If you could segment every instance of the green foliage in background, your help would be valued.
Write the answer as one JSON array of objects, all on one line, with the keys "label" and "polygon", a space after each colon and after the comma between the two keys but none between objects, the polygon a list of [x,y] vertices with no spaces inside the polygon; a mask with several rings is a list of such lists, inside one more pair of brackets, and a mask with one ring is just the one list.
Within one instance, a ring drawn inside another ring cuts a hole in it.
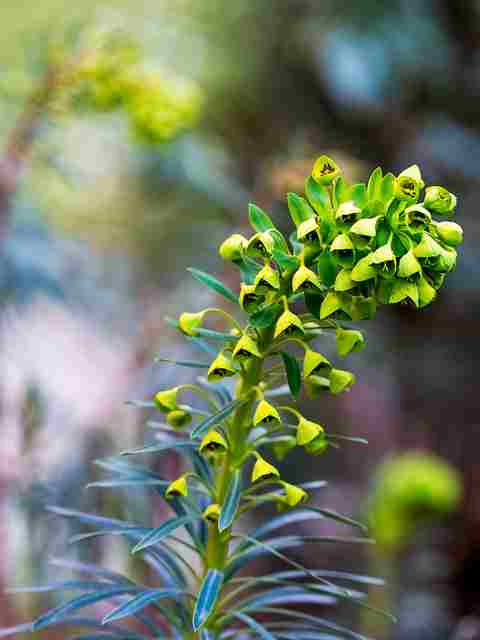
[{"label": "green foliage in background", "polygon": [[445,461],[435,455],[419,452],[409,452],[386,461],[377,472],[368,508],[371,530],[380,546],[385,550],[395,550],[410,539],[419,523],[427,521],[447,515],[458,508],[462,493],[462,485],[459,473]]},{"label": "green foliage in background", "polygon": [[[395,176],[376,169],[365,184],[348,185],[333,159],[321,155],[306,183],[305,197],[290,193],[287,201],[295,229],[287,240],[263,210],[250,204],[249,219],[254,232],[249,239],[235,233],[220,246],[220,255],[240,269],[241,281],[239,294],[202,270],[190,269],[193,278],[226,300],[230,311],[214,307],[193,313],[185,312],[172,325],[209,358],[173,362],[204,371],[197,384],[180,385],[157,392],[153,402],[139,402],[140,407],[156,407],[165,417],[165,423],[153,423],[158,435],[150,443],[122,455],[137,456],[175,451],[186,459],[187,470],[171,482],[145,467],[115,458],[99,463],[114,476],[95,484],[103,487],[150,486],[172,511],[157,528],[55,508],[56,512],[93,526],[93,531],[75,537],[75,541],[106,535],[121,536],[158,574],[159,585],[148,587],[95,567],[85,569],[95,576],[93,582],[80,580],[52,587],[81,590],[81,594],[39,617],[30,628],[35,631],[57,624],[73,624],[80,609],[98,602],[121,598],[99,623],[90,618],[88,623],[115,638],[159,637],[209,640],[229,637],[283,639],[298,637],[298,629],[308,638],[320,640],[332,632],[359,640],[363,637],[326,617],[311,615],[291,605],[329,606],[344,600],[368,608],[362,590],[346,588],[342,583],[371,582],[368,577],[308,568],[283,551],[334,542],[368,543],[362,524],[345,515],[309,504],[311,493],[325,486],[323,480],[295,485],[282,476],[273,458],[282,459],[296,446],[319,458],[344,440],[362,444],[362,439],[336,435],[319,421],[301,414],[295,403],[303,388],[311,398],[327,392],[335,395],[348,391],[355,381],[354,374],[331,361],[316,346],[331,332],[335,337],[339,357],[344,358],[364,347],[363,333],[345,323],[372,318],[379,304],[404,303],[423,308],[434,299],[447,273],[454,268],[462,229],[451,221],[435,222],[431,213],[452,216],[456,197],[442,187],[428,187],[420,203],[424,183],[416,165]],[[283,526],[317,518],[336,520],[360,530],[360,536],[344,537],[278,533]],[[242,571],[253,559],[269,555],[284,563],[286,569],[257,577]],[[244,514],[267,504],[280,511],[246,534]],[[150,631],[145,637],[117,622],[134,616]],[[212,315],[227,325],[224,331],[204,326]],[[184,402],[189,393],[204,403],[203,410]],[[291,402],[278,400],[290,394]],[[242,321],[232,314],[243,312]]]}]

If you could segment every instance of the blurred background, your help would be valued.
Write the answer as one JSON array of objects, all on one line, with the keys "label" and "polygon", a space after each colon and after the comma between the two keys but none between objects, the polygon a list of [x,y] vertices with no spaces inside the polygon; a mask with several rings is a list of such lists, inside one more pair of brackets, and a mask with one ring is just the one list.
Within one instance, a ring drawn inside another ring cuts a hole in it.
[{"label": "blurred background", "polygon": [[[400,619],[395,627],[351,610],[339,614],[364,632],[386,640],[474,640],[480,637],[480,499],[478,358],[480,229],[476,202],[480,195],[480,5],[472,0],[371,0],[338,2],[306,0],[201,0],[113,0],[105,6],[95,0],[83,0],[78,9],[64,0],[1,0],[0,45],[0,395],[0,628],[26,621],[55,600],[53,594],[7,594],[6,585],[39,584],[69,571],[76,559],[91,560],[92,549],[66,547],[72,528],[44,509],[51,504],[146,521],[159,508],[148,493],[83,489],[99,473],[91,462],[143,441],[145,416],[124,401],[151,397],[160,387],[188,380],[188,371],[153,364],[154,355],[192,354],[162,319],[205,306],[185,268],[198,265],[236,287],[236,272],[218,258],[217,247],[228,233],[245,230],[247,205],[252,200],[269,212],[281,229],[290,226],[284,194],[302,189],[316,155],[331,154],[351,179],[365,179],[376,165],[395,173],[417,162],[427,184],[442,184],[459,196],[458,221],[466,230],[457,268],[435,304],[418,313],[406,308],[385,308],[366,326],[367,348],[350,363],[359,381],[348,395],[307,404],[305,409],[336,433],[367,437],[369,447],[347,446],[318,459],[290,456],[284,464],[297,480],[324,477],[330,484],[317,498],[322,505],[363,518],[380,513],[373,530],[380,543],[375,551],[329,547],[318,556],[318,565],[387,577],[390,586],[372,593],[373,603],[390,608]],[[109,567],[137,572],[124,547],[110,542],[93,550]],[[166,476],[174,476],[178,461],[166,456],[160,463]]]}]

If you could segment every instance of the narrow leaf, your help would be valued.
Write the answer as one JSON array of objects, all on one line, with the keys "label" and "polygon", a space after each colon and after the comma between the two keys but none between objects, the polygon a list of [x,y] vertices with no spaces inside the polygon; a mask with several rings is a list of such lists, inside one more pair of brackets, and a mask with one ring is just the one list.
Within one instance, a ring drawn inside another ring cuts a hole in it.
[{"label": "narrow leaf", "polygon": [[255,312],[250,318],[250,323],[253,327],[258,328],[266,328],[270,326],[274,323],[278,316],[281,310],[281,305],[277,304],[272,304],[268,306]]},{"label": "narrow leaf", "polygon": [[186,269],[192,274],[192,276],[200,282],[224,297],[235,304],[238,304],[238,296],[234,294],[234,292],[217,279],[209,274],[200,270],[193,268]]},{"label": "narrow leaf", "polygon": [[186,516],[181,517],[175,517],[168,520],[158,527],[152,530],[139,541],[132,550],[132,553],[136,553],[157,543],[166,537],[167,537],[175,530],[180,527],[198,520],[198,517]]},{"label": "narrow leaf", "polygon": [[244,402],[240,400],[235,400],[224,407],[222,410],[215,414],[210,416],[200,423],[192,430],[191,437],[193,439],[203,437],[213,426],[222,422]]},{"label": "narrow leaf", "polygon": [[280,352],[282,357],[286,371],[287,379],[290,390],[293,396],[297,396],[299,394],[301,387],[301,372],[298,363],[297,359],[286,352]]},{"label": "narrow leaf", "polygon": [[153,602],[166,598],[174,598],[182,595],[182,591],[171,589],[153,589],[138,595],[112,610],[102,620],[102,624],[106,624],[113,621],[132,615],[141,610]]},{"label": "narrow leaf", "polygon": [[270,633],[266,628],[251,617],[243,613],[239,612],[233,612],[232,615],[243,622],[252,629],[255,633],[257,635],[264,640],[276,640],[275,636]]},{"label": "narrow leaf", "polygon": [[233,473],[228,489],[224,504],[223,505],[218,523],[218,527],[220,532],[231,526],[237,512],[241,495],[241,471],[237,468]]},{"label": "narrow leaf", "polygon": [[166,444],[162,443],[151,443],[137,449],[123,451],[119,455],[126,456],[140,454],[153,453],[157,453],[166,451],[174,449],[190,449],[196,445],[192,442],[178,441],[173,441]]},{"label": "narrow leaf", "polygon": [[193,617],[193,629],[196,631],[206,622],[213,610],[217,601],[222,586],[224,575],[222,572],[215,569],[210,569],[203,581],[198,595]]},{"label": "narrow leaf", "polygon": [[174,364],[178,366],[188,367],[191,368],[208,369],[209,365],[208,363],[204,363],[199,361],[187,360],[175,360],[159,356],[155,357],[155,362],[160,362]]}]

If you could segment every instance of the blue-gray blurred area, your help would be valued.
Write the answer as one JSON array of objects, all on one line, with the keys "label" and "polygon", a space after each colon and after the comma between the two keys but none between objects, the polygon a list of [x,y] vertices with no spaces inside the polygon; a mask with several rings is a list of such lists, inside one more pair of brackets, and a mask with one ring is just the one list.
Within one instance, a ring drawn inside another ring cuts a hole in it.
[{"label": "blue-gray blurred area", "polygon": [[[416,534],[387,560],[329,547],[327,560],[335,568],[387,572],[391,587],[385,603],[399,615],[399,624],[388,627],[370,620],[355,620],[375,637],[403,640],[474,640],[480,637],[480,594],[475,573],[480,565],[479,438],[478,331],[479,318],[480,228],[476,204],[480,194],[480,6],[472,0],[317,1],[313,0],[191,0],[136,3],[131,0],[112,2],[104,9],[91,0],[72,17],[71,3],[62,0],[16,3],[3,0],[0,10],[4,32],[0,37],[1,137],[5,144],[16,125],[26,93],[25,67],[35,74],[35,47],[50,29],[67,28],[73,18],[123,20],[138,32],[154,61],[198,82],[206,97],[198,126],[160,148],[133,140],[120,116],[49,117],[41,124],[7,214],[0,221],[0,351],[3,368],[0,386],[0,545],[0,585],[38,583],[66,568],[47,561],[65,553],[69,530],[44,509],[51,504],[149,520],[155,517],[149,495],[83,490],[97,473],[91,461],[138,443],[145,437],[144,417],[123,402],[148,397],[160,388],[188,379],[188,372],[152,363],[156,354],[193,356],[192,346],[181,342],[162,320],[183,310],[199,310],[212,302],[212,295],[198,290],[185,271],[192,265],[215,273],[236,288],[236,274],[218,258],[217,246],[232,231],[246,232],[247,203],[252,200],[270,212],[281,229],[290,227],[284,193],[300,190],[316,156],[325,152],[335,158],[350,178],[364,180],[376,165],[396,173],[416,162],[427,184],[444,184],[458,196],[457,220],[466,232],[457,267],[435,304],[421,311],[385,308],[365,329],[368,348],[349,363],[360,381],[345,397],[305,403],[305,411],[337,433],[367,437],[368,448],[346,446],[319,459],[293,458],[284,463],[292,477],[328,478],[322,505],[358,515],[364,507],[375,467],[387,454],[420,448],[439,454],[463,474],[465,498],[458,514]],[[35,614],[42,602],[6,594],[0,598],[0,628]],[[121,546],[94,549],[113,566],[139,571]],[[91,559],[87,548],[77,547],[72,558]]]}]

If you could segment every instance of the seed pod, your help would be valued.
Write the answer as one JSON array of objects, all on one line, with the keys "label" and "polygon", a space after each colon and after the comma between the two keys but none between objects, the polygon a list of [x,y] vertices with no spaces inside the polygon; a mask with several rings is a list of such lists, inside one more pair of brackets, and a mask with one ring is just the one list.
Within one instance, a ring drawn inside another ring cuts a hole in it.
[{"label": "seed pod", "polygon": [[335,395],[347,390],[357,381],[353,373],[340,369],[332,368],[330,375],[330,392]]},{"label": "seed pod", "polygon": [[318,436],[313,440],[305,446],[305,450],[312,455],[318,456],[325,452],[329,445],[328,441],[324,433]]},{"label": "seed pod", "polygon": [[220,246],[219,251],[220,256],[225,260],[235,262],[242,260],[242,255],[248,244],[248,240],[240,234],[233,234],[226,239]]},{"label": "seed pod", "polygon": [[181,428],[189,424],[192,420],[192,416],[189,412],[179,409],[178,410],[170,411],[167,415],[166,420],[168,424],[174,428]]}]

